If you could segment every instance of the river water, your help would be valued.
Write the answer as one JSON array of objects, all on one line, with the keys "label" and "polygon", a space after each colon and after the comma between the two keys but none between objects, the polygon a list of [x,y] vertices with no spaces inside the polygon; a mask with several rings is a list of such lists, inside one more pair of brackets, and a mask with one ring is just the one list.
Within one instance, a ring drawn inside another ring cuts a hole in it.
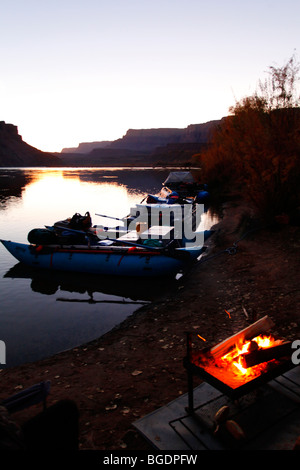
[{"label": "river water", "polygon": [[[155,299],[167,287],[160,281],[132,280],[37,270],[22,265],[10,255],[0,243],[0,335],[1,345],[5,344],[5,361],[0,357],[0,367],[10,367],[44,358],[98,338],[120,323],[142,305]],[[169,170],[76,168],[7,168],[0,170],[0,238],[21,242],[27,242],[27,233],[34,228],[42,228],[57,221],[66,219],[76,213],[90,212],[93,224],[114,225],[114,221],[94,215],[101,214],[120,218],[128,214],[131,207],[138,203],[148,194],[158,194],[164,181],[169,174]],[[205,229],[215,222],[208,214]]]}]

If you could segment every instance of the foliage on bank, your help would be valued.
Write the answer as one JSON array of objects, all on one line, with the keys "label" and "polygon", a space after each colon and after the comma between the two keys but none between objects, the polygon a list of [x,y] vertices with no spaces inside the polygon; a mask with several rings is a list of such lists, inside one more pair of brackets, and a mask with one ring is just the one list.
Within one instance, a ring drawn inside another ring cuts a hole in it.
[{"label": "foliage on bank", "polygon": [[238,191],[242,196],[252,201],[262,215],[270,217],[291,211],[299,206],[300,156],[300,100],[297,96],[297,88],[298,74],[300,67],[293,56],[283,67],[269,67],[269,78],[263,83],[259,82],[259,90],[254,95],[245,98],[235,104],[230,110],[230,115],[224,119],[213,134],[209,148],[196,157],[203,170],[203,179],[209,183],[211,188],[225,192]]}]

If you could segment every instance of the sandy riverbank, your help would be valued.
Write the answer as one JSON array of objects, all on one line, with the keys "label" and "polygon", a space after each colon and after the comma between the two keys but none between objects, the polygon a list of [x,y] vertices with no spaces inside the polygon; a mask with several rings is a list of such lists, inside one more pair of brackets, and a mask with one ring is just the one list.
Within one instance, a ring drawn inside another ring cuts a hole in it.
[{"label": "sandy riverbank", "polygon": [[[134,421],[164,405],[187,391],[187,380],[182,361],[186,351],[185,331],[196,331],[212,345],[240,330],[264,315],[269,315],[276,324],[276,333],[287,339],[300,339],[299,280],[300,227],[287,226],[271,227],[255,231],[239,242],[236,254],[224,253],[198,265],[187,275],[182,278],[175,291],[169,292],[154,303],[139,310],[118,327],[98,340],[78,348],[64,352],[48,359],[10,369],[3,369],[0,373],[1,381],[0,400],[41,380],[51,380],[51,392],[48,399],[49,405],[63,398],[72,398],[76,403],[80,413],[80,448],[105,450],[124,449],[147,449],[150,445],[131,427]],[[244,216],[250,210],[240,204],[231,202],[224,207],[222,220],[216,227],[211,255],[231,246],[247,229]],[[40,404],[14,416],[21,423],[41,409]]]}]

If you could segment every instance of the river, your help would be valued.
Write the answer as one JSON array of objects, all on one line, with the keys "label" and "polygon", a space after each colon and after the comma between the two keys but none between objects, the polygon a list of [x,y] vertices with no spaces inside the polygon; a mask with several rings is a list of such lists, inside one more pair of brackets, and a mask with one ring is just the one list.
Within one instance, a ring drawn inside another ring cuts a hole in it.
[{"label": "river", "polygon": [[[156,281],[132,280],[37,270],[21,265],[6,250],[1,243],[0,250],[0,343],[5,346],[5,360],[0,367],[10,367],[44,358],[98,338],[120,323],[142,305],[153,300],[162,293],[166,286]],[[107,224],[108,220],[94,214],[102,214],[119,218],[128,214],[131,207],[142,200],[148,194],[159,194],[164,181],[169,174],[169,170],[97,168],[1,168],[0,172],[0,238],[27,243],[28,232],[33,228],[41,228],[72,216],[75,212],[83,215],[89,210],[93,224]],[[206,229],[215,221],[208,214]],[[111,219],[108,224],[114,225]]]}]

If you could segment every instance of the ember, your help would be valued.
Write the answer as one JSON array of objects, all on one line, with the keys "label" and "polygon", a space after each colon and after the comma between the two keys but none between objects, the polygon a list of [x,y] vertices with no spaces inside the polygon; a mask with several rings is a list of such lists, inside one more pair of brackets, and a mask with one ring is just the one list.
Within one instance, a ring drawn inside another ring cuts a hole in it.
[{"label": "ember", "polygon": [[225,390],[230,395],[237,395],[242,394],[262,381],[267,381],[282,370],[291,367],[291,343],[275,338],[267,332],[274,325],[271,319],[267,315],[238,333],[211,348],[198,349],[199,339],[192,343],[190,333],[188,337],[188,353],[185,361],[185,365],[190,373],[198,375],[221,390]]},{"label": "ember", "polygon": [[276,358],[256,364],[248,368],[245,358],[249,355],[253,355],[256,351],[260,351],[263,349],[271,348],[280,344],[287,344],[280,340],[276,340],[271,336],[265,336],[259,335],[251,340],[243,342],[242,344],[236,344],[230,351],[219,358],[215,358],[209,354],[205,355],[199,355],[198,359],[194,358],[192,362],[197,365],[202,365],[207,372],[218,378],[232,388],[235,388],[257,377],[270,368],[270,362],[276,362]]},{"label": "ember", "polygon": [[230,352],[223,356],[221,359],[225,366],[236,366],[238,375],[245,376],[252,375],[253,373],[260,372],[268,366],[265,362],[257,367],[254,363],[252,367],[250,367],[245,364],[244,358],[246,354],[251,354],[256,351],[272,347],[276,344],[281,344],[284,342],[281,340],[276,340],[271,336],[267,337],[260,335],[251,340],[243,343],[240,347],[236,346],[233,351]]}]

